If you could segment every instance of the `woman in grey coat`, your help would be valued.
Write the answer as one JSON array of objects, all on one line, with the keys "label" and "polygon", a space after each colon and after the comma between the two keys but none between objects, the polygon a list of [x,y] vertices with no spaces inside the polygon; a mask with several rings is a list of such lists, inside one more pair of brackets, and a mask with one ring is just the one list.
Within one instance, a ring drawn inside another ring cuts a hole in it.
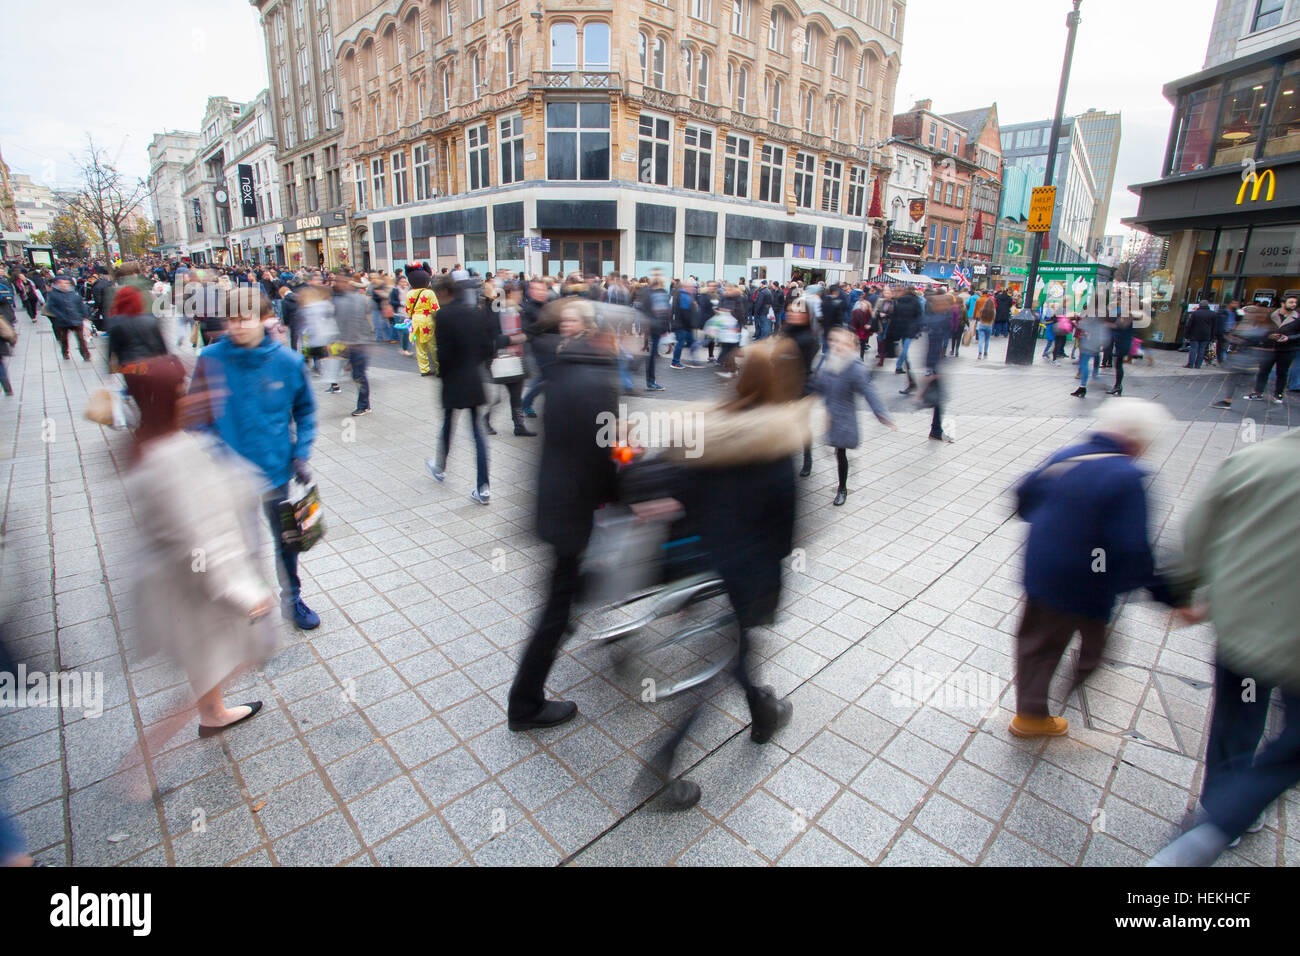
[{"label": "woman in grey coat", "polygon": [[817,373],[812,388],[823,396],[829,418],[827,443],[836,449],[839,484],[833,503],[837,507],[844,504],[847,494],[848,461],[847,450],[858,447],[860,440],[857,418],[856,395],[861,395],[882,424],[897,432],[897,427],[889,417],[882,402],[870,382],[869,370],[857,354],[853,334],[843,327],[836,327],[829,332],[830,351]]}]

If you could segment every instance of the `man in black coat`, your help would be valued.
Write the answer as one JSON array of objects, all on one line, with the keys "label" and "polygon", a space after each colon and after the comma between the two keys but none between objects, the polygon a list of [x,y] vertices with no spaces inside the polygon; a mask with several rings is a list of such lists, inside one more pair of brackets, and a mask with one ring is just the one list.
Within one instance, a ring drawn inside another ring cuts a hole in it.
[{"label": "man in black coat", "polygon": [[483,385],[483,365],[493,357],[495,336],[492,326],[492,314],[485,309],[467,304],[458,283],[448,277],[440,276],[433,285],[439,303],[435,333],[439,374],[442,379],[442,402],[444,417],[437,460],[426,460],[426,471],[438,482],[443,482],[456,409],[468,409],[471,413],[471,425],[476,447],[476,486],[469,496],[476,502],[487,506],[490,496],[486,439],[482,432],[478,408],[487,403]]},{"label": "man in black coat", "polygon": [[996,309],[993,333],[993,337],[1009,335],[1009,320],[1014,302],[1012,297],[1004,286],[994,297]]},{"label": "man in black coat", "polygon": [[549,597],[536,631],[526,645],[508,699],[508,726],[513,732],[553,726],[569,721],[577,712],[577,704],[568,700],[548,701],[545,697],[545,682],[564,637],[572,605],[579,588],[581,557],[591,537],[594,509],[616,497],[617,472],[609,450],[599,441],[603,423],[615,419],[618,401],[615,344],[596,332],[564,337],[550,370],[537,493],[537,533],[554,551]]},{"label": "man in black coat", "polygon": [[538,370],[538,376],[522,397],[522,405],[525,416],[529,418],[538,417],[531,404],[546,383],[548,370],[554,355],[554,331],[541,332],[537,324],[543,307],[551,300],[551,293],[546,283],[540,279],[533,279],[527,282],[520,307],[521,328],[528,340],[528,349]]},{"label": "man in black coat", "polygon": [[774,314],[773,289],[764,282],[754,295],[752,303],[752,313],[755,325],[755,340],[761,340],[772,333],[772,319],[769,313],[770,309]]},{"label": "man in black coat", "polygon": [[1185,331],[1185,339],[1190,345],[1188,360],[1185,367],[1198,369],[1203,367],[1204,358],[1214,331],[1216,316],[1208,301],[1202,300],[1189,316]]},{"label": "man in black coat", "polygon": [[[812,380],[812,362],[818,351],[818,342],[810,324],[810,318],[805,300],[799,299],[791,302],[787,308],[785,321],[780,334],[793,340],[800,352],[804,372],[805,394],[807,394]],[[809,477],[812,469],[812,459],[811,444],[804,448],[802,469],[799,473],[800,477]]]}]

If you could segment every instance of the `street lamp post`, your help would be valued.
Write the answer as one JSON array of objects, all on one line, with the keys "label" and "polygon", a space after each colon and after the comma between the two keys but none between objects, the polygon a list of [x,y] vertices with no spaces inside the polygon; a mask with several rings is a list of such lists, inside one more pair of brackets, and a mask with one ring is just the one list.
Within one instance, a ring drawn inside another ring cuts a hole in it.
[{"label": "street lamp post", "polygon": [[[870,190],[866,190],[863,197],[864,205],[861,244],[860,280],[868,279],[868,270],[870,259],[870,231],[869,227],[871,200]],[[875,181],[872,169],[875,162],[876,149],[895,143],[896,137],[891,137],[883,141],[873,140],[867,146],[869,155],[868,166],[869,183],[873,191]]]},{"label": "street lamp post", "polygon": [[[1056,108],[1050,134],[1043,186],[1053,186],[1055,163],[1059,140],[1077,30],[1080,20],[1079,10],[1082,0],[1073,0],[1073,9],[1067,16],[1067,41],[1058,90]],[[1036,283],[1044,238],[1044,233],[1036,232],[1027,275],[1025,308],[1033,309]]]}]

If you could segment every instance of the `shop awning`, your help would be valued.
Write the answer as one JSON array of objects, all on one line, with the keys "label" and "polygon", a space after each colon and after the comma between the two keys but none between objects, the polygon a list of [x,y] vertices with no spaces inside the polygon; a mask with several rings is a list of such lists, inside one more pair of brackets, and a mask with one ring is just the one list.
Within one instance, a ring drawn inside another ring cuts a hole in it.
[{"label": "shop awning", "polygon": [[873,282],[880,282],[892,284],[930,285],[935,284],[935,280],[917,273],[895,271],[893,272],[882,272],[866,281]]}]

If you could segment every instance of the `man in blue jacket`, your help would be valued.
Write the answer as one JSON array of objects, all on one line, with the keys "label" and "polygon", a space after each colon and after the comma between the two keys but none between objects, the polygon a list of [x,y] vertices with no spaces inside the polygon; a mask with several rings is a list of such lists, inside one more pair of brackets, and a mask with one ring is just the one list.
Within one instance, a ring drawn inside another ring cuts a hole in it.
[{"label": "man in blue jacket", "polygon": [[1116,398],[1101,406],[1096,429],[1083,443],[1061,450],[1022,481],[1017,490],[1017,515],[1031,524],[1023,563],[1027,602],[1017,635],[1017,713],[1009,730],[1017,737],[1064,736],[1069,728],[1065,718],[1048,716],[1048,687],[1061,657],[1076,630],[1081,638],[1078,666],[1071,690],[1081,684],[1100,662],[1105,646],[1107,627],[1119,596],[1146,587],[1156,599],[1172,606],[1177,603],[1164,579],[1156,573],[1149,539],[1143,473],[1133,461],[1144,453],[1171,417],[1162,406],[1135,398]]},{"label": "man in blue jacket", "polygon": [[232,313],[225,336],[203,349],[197,361],[190,391],[213,399],[210,427],[229,448],[259,468],[266,480],[265,509],[276,551],[282,615],[304,631],[318,627],[321,619],[301,599],[297,547],[287,547],[282,543],[278,505],[288,498],[288,482],[292,476],[305,485],[312,479],[308,463],[316,427],[315,404],[302,355],[266,336],[263,321],[273,316],[270,301],[255,288],[231,295]]}]

